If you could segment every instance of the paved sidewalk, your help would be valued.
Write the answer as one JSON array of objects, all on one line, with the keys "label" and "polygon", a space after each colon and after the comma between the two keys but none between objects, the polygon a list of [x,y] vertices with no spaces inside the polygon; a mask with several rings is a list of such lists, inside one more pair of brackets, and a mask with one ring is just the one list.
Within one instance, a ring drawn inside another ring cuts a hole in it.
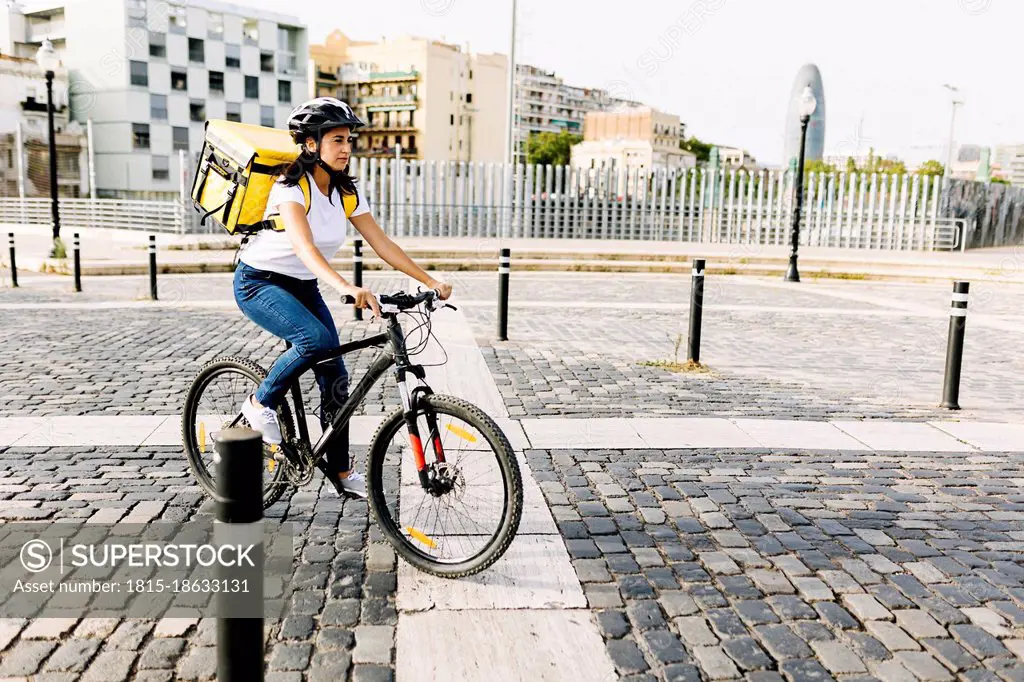
[{"label": "paved sidewalk", "polygon": [[[688,272],[692,258],[706,258],[711,272],[727,274],[774,274],[784,272],[789,252],[786,245],[720,244],[626,240],[517,239],[462,237],[397,237],[397,241],[416,259],[432,263],[440,270],[495,269],[499,248],[512,248],[513,268],[538,270],[661,271]],[[1024,252],[1020,246],[956,252],[929,252],[801,247],[800,256],[801,269],[806,278],[862,276],[875,279],[970,279],[995,278],[1018,284],[1024,283]],[[96,228],[79,230],[82,240],[82,269],[89,275],[145,274],[148,267],[148,233]],[[156,234],[161,272],[228,272],[239,241],[225,234],[197,235]],[[47,259],[51,243],[48,231],[37,226],[0,226],[0,232],[16,232],[20,266],[22,270],[70,273],[70,263]],[[332,264],[341,269],[350,266],[351,248],[346,245]],[[365,256],[368,265],[378,261],[370,249]],[[64,235],[70,248],[70,232]]]}]

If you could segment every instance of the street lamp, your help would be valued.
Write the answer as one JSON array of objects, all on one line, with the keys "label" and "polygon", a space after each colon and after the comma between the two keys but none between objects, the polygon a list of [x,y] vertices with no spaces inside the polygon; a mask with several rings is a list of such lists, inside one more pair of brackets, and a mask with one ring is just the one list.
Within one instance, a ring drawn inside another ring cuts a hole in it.
[{"label": "street lamp", "polygon": [[800,281],[797,265],[801,211],[803,202],[803,176],[805,160],[805,146],[808,123],[817,106],[816,99],[810,87],[805,87],[801,95],[798,110],[800,116],[801,132],[799,157],[796,172],[795,188],[796,200],[793,216],[791,250],[785,281],[794,282]]},{"label": "street lamp", "polygon": [[944,168],[944,175],[947,179],[951,177],[951,169],[953,158],[954,133],[957,107],[963,104],[963,100],[959,100],[956,98],[959,88],[945,83],[942,88],[948,89],[951,93],[952,99],[951,103],[952,109],[947,149],[946,160]]},{"label": "street lamp", "polygon": [[49,143],[49,165],[52,223],[53,248],[51,252],[51,257],[65,257],[66,253],[63,244],[60,239],[60,229],[58,200],[57,157],[55,134],[53,95],[53,82],[55,71],[60,66],[60,60],[51,42],[48,38],[43,40],[36,56],[36,61],[45,74],[47,90],[47,104]]}]

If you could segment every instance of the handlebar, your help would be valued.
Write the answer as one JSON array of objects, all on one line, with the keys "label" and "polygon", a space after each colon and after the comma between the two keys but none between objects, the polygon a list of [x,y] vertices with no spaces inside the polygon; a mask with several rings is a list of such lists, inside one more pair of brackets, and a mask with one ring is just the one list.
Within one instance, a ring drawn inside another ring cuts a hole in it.
[{"label": "handlebar", "polygon": [[[427,311],[432,311],[442,307],[448,307],[457,310],[455,306],[445,303],[436,306],[435,303],[441,303],[440,294],[437,290],[427,290],[414,294],[408,294],[402,291],[391,294],[381,294],[377,295],[382,314],[391,314],[416,307],[422,303],[427,302]],[[342,303],[355,304],[355,298],[350,295],[346,295],[342,297]]]}]

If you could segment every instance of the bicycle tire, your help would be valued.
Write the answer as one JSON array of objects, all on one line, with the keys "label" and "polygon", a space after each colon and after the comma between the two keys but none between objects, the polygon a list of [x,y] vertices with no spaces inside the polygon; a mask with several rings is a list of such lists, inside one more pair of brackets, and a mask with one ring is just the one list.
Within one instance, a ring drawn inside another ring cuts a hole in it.
[{"label": "bicycle tire", "polygon": [[434,561],[410,543],[388,512],[383,484],[384,464],[390,443],[405,423],[402,407],[391,413],[379,426],[372,439],[367,463],[368,505],[380,531],[401,557],[420,570],[432,575],[447,578],[457,578],[469,576],[488,568],[505,553],[517,533],[523,511],[523,488],[520,470],[513,449],[504,433],[492,419],[478,407],[462,399],[446,395],[432,394],[421,398],[429,408],[440,414],[449,414],[470,424],[485,437],[496,455],[505,485],[505,513],[500,527],[481,553],[461,563],[445,563]]},{"label": "bicycle tire", "polygon": [[[242,374],[257,385],[263,381],[267,373],[265,369],[248,359],[232,357],[220,357],[210,361],[200,369],[187,394],[182,413],[182,441],[191,472],[205,494],[214,498],[216,491],[216,484],[205,464],[195,438],[196,429],[195,420],[202,392],[216,376],[225,372],[234,371]],[[289,483],[283,480],[284,473],[283,466],[275,466],[273,475],[269,482],[264,481],[263,508],[268,508],[280,499]],[[283,438],[287,441],[293,441],[295,437],[294,419],[287,401],[283,401],[277,411]]]}]

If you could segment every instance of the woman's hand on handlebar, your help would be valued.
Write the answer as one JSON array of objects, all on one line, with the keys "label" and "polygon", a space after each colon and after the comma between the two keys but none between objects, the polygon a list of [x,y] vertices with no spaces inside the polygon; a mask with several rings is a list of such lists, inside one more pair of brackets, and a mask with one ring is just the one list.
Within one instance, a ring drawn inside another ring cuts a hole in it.
[{"label": "woman's hand on handlebar", "polygon": [[427,286],[431,289],[438,291],[441,300],[446,300],[452,295],[452,287],[449,283],[431,279]]},{"label": "woman's hand on handlebar", "polygon": [[354,286],[350,286],[340,291],[343,297],[343,301],[352,303],[357,308],[367,308],[372,310],[374,317],[380,318],[381,314],[378,301],[375,295],[368,289]]}]

